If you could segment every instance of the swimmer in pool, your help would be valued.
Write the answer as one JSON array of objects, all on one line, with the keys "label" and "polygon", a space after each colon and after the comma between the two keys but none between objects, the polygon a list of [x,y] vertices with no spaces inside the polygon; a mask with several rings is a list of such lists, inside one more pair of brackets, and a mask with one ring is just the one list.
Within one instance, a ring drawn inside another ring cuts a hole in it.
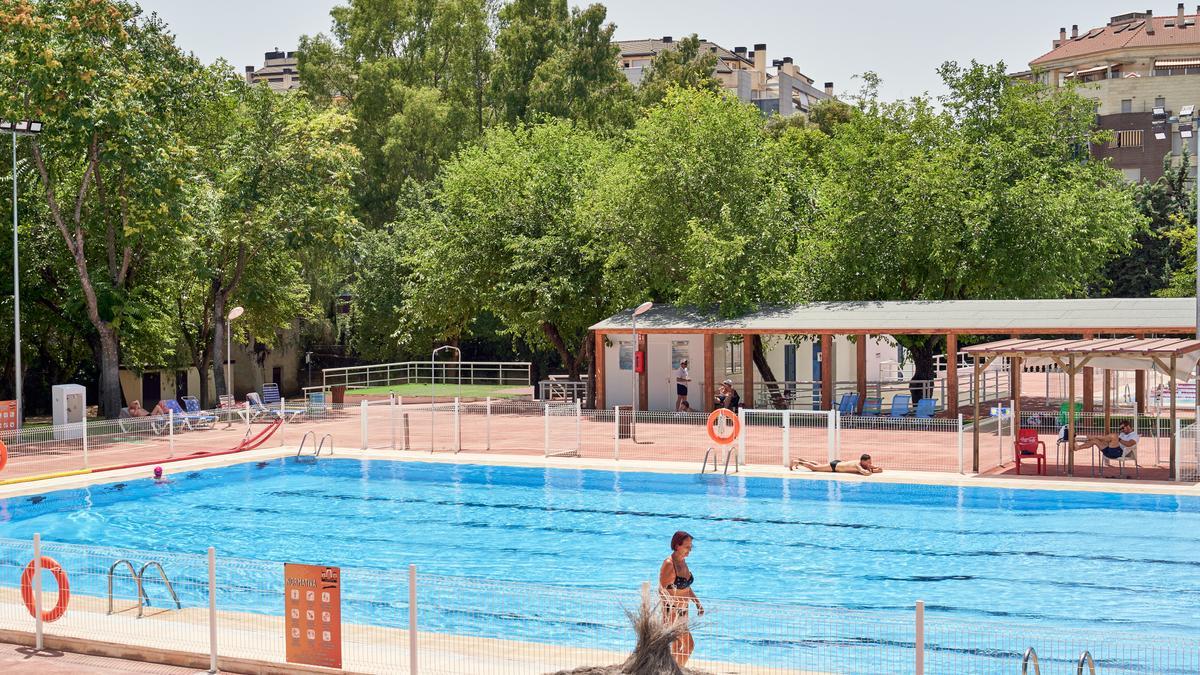
[{"label": "swimmer in pool", "polygon": [[161,484],[170,483],[174,481],[164,478],[162,466],[155,466],[153,470],[153,477],[156,483]]}]

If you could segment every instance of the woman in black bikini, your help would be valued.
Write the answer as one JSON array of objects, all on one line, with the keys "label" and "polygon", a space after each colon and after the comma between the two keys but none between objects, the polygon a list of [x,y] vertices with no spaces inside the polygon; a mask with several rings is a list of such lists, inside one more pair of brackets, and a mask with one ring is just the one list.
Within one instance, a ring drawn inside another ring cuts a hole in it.
[{"label": "woman in black bikini", "polygon": [[[694,577],[687,565],[686,560],[692,549],[693,537],[685,531],[676,531],[671,540],[672,553],[663,563],[660,569],[660,593],[662,597],[666,622],[687,621],[689,602],[695,602],[698,616],[704,615],[704,609],[691,587],[694,581]],[[675,644],[673,652],[680,667],[685,666],[694,650],[695,642],[690,632],[684,632]]]}]

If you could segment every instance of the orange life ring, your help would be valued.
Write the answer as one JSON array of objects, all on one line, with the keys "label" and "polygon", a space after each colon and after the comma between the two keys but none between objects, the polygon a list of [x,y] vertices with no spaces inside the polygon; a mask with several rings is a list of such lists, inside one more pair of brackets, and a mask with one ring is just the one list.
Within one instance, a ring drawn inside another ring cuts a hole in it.
[{"label": "orange life ring", "polygon": [[[707,423],[707,431],[709,436],[712,441],[720,445],[725,445],[732,444],[737,438],[740,432],[740,421],[737,415],[728,409],[724,408],[718,408],[709,415]],[[723,416],[732,422],[732,432],[729,436],[723,437],[716,432],[716,426],[717,420]]]},{"label": "orange life ring", "polygon": [[6,445],[3,441],[0,441],[0,470],[3,470],[7,464],[9,455],[8,454],[8,449]]},{"label": "orange life ring", "polygon": [[[63,616],[67,608],[70,597],[70,591],[67,575],[58,562],[47,556],[41,556],[41,568],[50,572],[54,577],[58,585],[58,595],[56,604],[53,608],[42,613],[42,621],[47,622],[54,622]],[[31,560],[24,569],[20,579],[22,600],[30,614],[36,618],[36,609],[34,601],[34,593],[32,581],[35,571],[35,561]]]}]

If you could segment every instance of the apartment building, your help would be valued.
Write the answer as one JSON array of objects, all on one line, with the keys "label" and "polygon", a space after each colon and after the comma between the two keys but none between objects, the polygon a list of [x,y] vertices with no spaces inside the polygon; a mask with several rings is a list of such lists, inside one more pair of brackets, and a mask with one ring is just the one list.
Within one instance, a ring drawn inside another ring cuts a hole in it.
[{"label": "apartment building", "polygon": [[[815,88],[813,79],[801,72],[790,57],[772,61],[768,68],[767,44],[756,44],[752,51],[740,46],[730,50],[701,38],[700,48],[715,55],[718,59],[713,74],[726,90],[733,92],[742,100],[757,106],[766,114],[778,114],[788,116],[800,112],[807,113],[817,101],[833,97],[833,83],[827,81],[822,89]],[[633,85],[638,85],[648,71],[655,56],[663,50],[675,48],[677,44],[671,36],[650,39],[617,41],[620,51],[619,60],[622,71]]]},{"label": "apartment building", "polygon": [[245,78],[250,85],[259,82],[266,82],[270,88],[276,91],[286,91],[298,87],[300,83],[298,71],[298,59],[296,51],[284,52],[277,49],[265,53],[263,67],[257,69],[253,66],[245,66]]},{"label": "apartment building", "polygon": [[1115,139],[1104,147],[1093,147],[1094,156],[1107,158],[1131,180],[1154,180],[1161,176],[1163,157],[1169,154],[1177,160],[1186,144],[1192,156],[1196,157],[1196,122],[1192,117],[1194,107],[1200,105],[1200,8],[1193,14],[1186,14],[1184,4],[1179,2],[1173,15],[1155,16],[1152,10],[1133,12],[1111,17],[1107,24],[1081,32],[1078,25],[1060,29],[1048,52],[1031,61],[1029,76],[1059,87],[1073,81],[1082,84],[1081,93],[1096,100],[1099,127],[1113,131]]}]

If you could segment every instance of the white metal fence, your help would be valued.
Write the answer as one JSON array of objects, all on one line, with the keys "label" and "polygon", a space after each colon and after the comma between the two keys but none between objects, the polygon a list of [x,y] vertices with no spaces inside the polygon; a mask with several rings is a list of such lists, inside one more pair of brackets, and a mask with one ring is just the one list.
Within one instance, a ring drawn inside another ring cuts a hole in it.
[{"label": "white metal fence", "polygon": [[327,389],[336,386],[345,386],[349,388],[364,388],[419,383],[478,385],[501,385],[524,386],[530,385],[531,362],[411,361],[405,362],[322,369],[322,388]]},{"label": "white metal fence", "polygon": [[[36,645],[61,648],[68,640],[119,645],[125,655],[131,646],[148,659],[186,660],[191,666],[251,671],[286,662],[283,564],[278,562],[220,556],[211,548],[204,554],[136,550],[46,542],[0,539],[0,628],[32,635]],[[1195,640],[961,619],[951,607],[928,612],[919,601],[909,610],[869,610],[705,598],[705,615],[689,619],[696,646],[690,666],[706,671],[747,675],[794,673],[974,673],[1019,672],[1023,655],[1033,646],[1043,672],[1071,672],[1086,651],[1104,675],[1180,675],[1200,671],[1200,646]],[[385,569],[341,568],[341,667],[352,672],[452,675],[543,673],[588,666],[621,664],[636,642],[627,612],[637,611],[643,597],[654,598],[651,582],[632,582],[627,589],[599,589],[423,574],[412,567]],[[22,571],[41,555],[57,563],[72,589],[65,613],[53,622],[34,618],[58,604],[58,591],[52,568],[31,574],[33,613],[24,606],[20,591]]]}]

